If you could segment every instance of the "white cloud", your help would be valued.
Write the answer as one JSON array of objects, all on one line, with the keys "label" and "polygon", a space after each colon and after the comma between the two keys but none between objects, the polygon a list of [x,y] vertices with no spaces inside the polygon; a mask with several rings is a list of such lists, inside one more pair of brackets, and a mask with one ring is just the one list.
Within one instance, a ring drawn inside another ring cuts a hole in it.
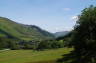
[{"label": "white cloud", "polygon": [[79,20],[78,19],[78,16],[72,16],[71,19],[75,21]]},{"label": "white cloud", "polygon": [[64,11],[70,11],[72,9],[70,8],[63,8]]}]

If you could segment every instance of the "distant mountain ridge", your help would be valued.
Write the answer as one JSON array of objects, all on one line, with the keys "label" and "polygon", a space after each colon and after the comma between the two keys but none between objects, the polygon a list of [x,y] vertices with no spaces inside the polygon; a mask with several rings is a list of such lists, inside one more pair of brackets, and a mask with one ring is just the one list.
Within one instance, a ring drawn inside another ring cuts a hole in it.
[{"label": "distant mountain ridge", "polygon": [[59,37],[67,35],[70,31],[60,31],[62,32],[58,32],[54,33],[54,35],[56,38]]},{"label": "distant mountain ridge", "polygon": [[9,19],[4,17],[0,17],[0,37],[14,38],[22,40],[38,40],[49,39],[54,38],[54,35],[53,34],[48,32],[44,30],[43,30],[37,26],[33,25],[26,25],[15,22]]}]

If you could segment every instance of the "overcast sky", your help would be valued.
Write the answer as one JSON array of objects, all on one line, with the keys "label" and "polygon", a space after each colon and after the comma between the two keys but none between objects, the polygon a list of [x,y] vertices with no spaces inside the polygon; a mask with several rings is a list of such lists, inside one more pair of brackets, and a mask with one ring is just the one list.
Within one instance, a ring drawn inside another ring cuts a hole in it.
[{"label": "overcast sky", "polygon": [[65,31],[71,30],[75,24],[76,21],[75,21],[77,17],[77,15],[79,15],[83,9],[91,5],[95,5],[96,7],[96,0],[0,0],[0,16],[5,17],[6,17],[12,20],[20,23],[32,25],[36,25],[42,28],[43,29],[48,30],[46,31],[52,32]]}]

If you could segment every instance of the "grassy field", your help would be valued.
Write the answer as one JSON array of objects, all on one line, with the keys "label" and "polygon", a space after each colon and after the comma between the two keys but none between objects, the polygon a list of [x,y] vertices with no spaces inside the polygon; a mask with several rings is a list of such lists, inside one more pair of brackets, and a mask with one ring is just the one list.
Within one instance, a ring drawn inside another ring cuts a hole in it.
[{"label": "grassy field", "polygon": [[70,52],[70,50],[71,50],[73,49],[65,48],[61,48],[59,49],[51,50],[41,51],[37,52],[39,51],[27,50],[12,50],[0,52],[0,63],[55,63],[56,60],[62,57],[63,54],[66,54]]}]

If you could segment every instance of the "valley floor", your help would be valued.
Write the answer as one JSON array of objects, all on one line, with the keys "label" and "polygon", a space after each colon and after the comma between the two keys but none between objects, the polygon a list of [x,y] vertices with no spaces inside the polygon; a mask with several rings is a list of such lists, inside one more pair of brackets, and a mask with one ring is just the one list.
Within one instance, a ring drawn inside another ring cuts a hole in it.
[{"label": "valley floor", "polygon": [[61,48],[59,49],[52,50],[40,51],[26,50],[11,50],[0,52],[0,63],[55,63],[56,60],[62,57],[63,54],[67,54],[68,53],[73,49],[69,48]]}]

